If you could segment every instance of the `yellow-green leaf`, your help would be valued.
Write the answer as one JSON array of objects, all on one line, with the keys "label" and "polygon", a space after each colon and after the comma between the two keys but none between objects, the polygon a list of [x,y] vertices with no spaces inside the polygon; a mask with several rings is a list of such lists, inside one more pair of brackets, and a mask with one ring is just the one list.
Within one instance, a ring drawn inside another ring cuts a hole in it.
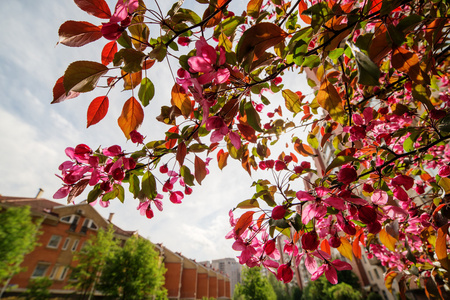
[{"label": "yellow-green leaf", "polygon": [[349,241],[344,237],[340,237],[341,243],[341,244],[337,249],[340,253],[342,255],[351,261],[353,260],[353,248]]},{"label": "yellow-green leaf", "polygon": [[398,276],[397,272],[393,271],[387,273],[385,277],[385,285],[388,290],[388,291],[392,293],[392,287],[394,279]]},{"label": "yellow-green leaf", "polygon": [[394,252],[395,251],[395,247],[397,240],[389,234],[387,233],[385,229],[382,229],[379,233],[379,238],[382,244],[386,246],[389,250]]},{"label": "yellow-green leaf", "polygon": [[297,112],[298,114],[301,110],[301,100],[298,94],[288,89],[286,89],[282,91],[282,96],[284,97],[285,101],[285,105],[288,110],[296,114]]},{"label": "yellow-green leaf", "polygon": [[172,101],[175,106],[179,108],[183,116],[187,117],[191,114],[192,108],[191,101],[189,97],[177,83],[175,83],[172,89]]}]

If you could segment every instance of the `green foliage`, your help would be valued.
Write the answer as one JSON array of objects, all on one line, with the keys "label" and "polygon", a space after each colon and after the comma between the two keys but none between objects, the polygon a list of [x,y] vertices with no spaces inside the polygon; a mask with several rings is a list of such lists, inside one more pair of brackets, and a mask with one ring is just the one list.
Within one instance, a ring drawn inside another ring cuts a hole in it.
[{"label": "green foliage", "polygon": [[292,299],[288,291],[288,286],[284,284],[276,278],[274,274],[270,273],[269,272],[268,280],[274,291],[276,295],[276,299],[279,300],[288,300]]},{"label": "green foliage", "polygon": [[261,274],[261,267],[255,267],[253,268],[247,268],[243,269],[242,277],[243,275],[242,283],[238,284],[235,289],[233,299],[236,300],[273,300],[278,298],[274,291],[268,279]]},{"label": "green foliage", "polygon": [[87,241],[83,249],[78,253],[76,255],[74,260],[78,262],[77,266],[73,268],[71,275],[72,280],[69,286],[76,289],[77,291],[81,293],[81,299],[87,298],[88,293],[92,293],[107,260],[111,258],[119,249],[118,245],[114,240],[114,232],[111,226],[107,231],[100,229],[98,231],[97,236],[92,236],[90,240]]},{"label": "green foliage", "polygon": [[164,274],[166,270],[163,266],[158,253],[153,246],[148,240],[137,237],[132,237],[126,241],[124,247],[116,251],[113,256],[108,257],[102,273],[98,289],[108,295],[118,299],[165,299],[167,291],[163,288],[164,282]]},{"label": "green foliage", "polygon": [[37,233],[39,225],[33,223],[29,208],[28,206],[21,207],[12,207],[0,212],[0,285],[11,276],[21,271],[20,265],[23,260],[25,255],[33,250],[36,245],[37,237]]},{"label": "green foliage", "polygon": [[362,299],[360,290],[361,288],[358,278],[354,273],[350,271],[345,270],[343,271],[338,271],[338,280],[339,284],[333,285],[327,280],[325,276],[321,276],[318,280],[310,282],[303,291],[301,300],[333,300],[338,299],[353,300]]},{"label": "green foliage", "polygon": [[50,293],[49,289],[52,284],[52,280],[46,277],[39,277],[30,280],[29,284],[25,293],[25,299],[28,300],[38,300],[49,299],[50,295]]},{"label": "green foliage", "polygon": [[366,300],[383,300],[383,297],[378,293],[372,292],[368,294]]}]

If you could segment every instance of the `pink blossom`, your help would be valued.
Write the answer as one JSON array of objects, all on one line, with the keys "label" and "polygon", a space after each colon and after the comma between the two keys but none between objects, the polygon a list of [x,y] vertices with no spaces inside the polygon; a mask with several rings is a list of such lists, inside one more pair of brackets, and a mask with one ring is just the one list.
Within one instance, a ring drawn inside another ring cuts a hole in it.
[{"label": "pink blossom", "polygon": [[337,284],[338,283],[337,272],[336,270],[350,270],[352,269],[351,265],[347,263],[337,259],[332,262],[327,262],[320,266],[314,274],[312,274],[311,279],[313,281],[317,280],[320,276],[324,273],[329,282],[333,284]]},{"label": "pink blossom", "polygon": [[170,198],[169,198],[171,202],[175,204],[179,204],[183,202],[181,201],[184,197],[183,193],[180,191],[170,192]]},{"label": "pink blossom", "polygon": [[443,165],[445,166],[441,166],[438,171],[438,175],[442,177],[446,177],[450,176],[450,166],[448,165]]}]

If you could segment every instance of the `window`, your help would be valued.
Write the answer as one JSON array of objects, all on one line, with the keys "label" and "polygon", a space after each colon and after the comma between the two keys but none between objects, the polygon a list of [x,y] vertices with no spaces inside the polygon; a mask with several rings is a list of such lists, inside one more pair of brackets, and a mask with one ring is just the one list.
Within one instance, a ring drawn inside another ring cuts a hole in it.
[{"label": "window", "polygon": [[74,251],[76,251],[77,247],[79,243],[79,240],[75,240],[74,242],[71,250]]},{"label": "window", "polygon": [[70,242],[70,238],[66,238],[63,245],[62,250],[66,250],[68,247]]},{"label": "window", "polygon": [[375,269],[373,270],[377,279],[380,279],[380,277],[377,269]]},{"label": "window", "polygon": [[58,248],[60,242],[62,237],[58,235],[52,235],[52,236],[49,241],[47,245],[48,248]]},{"label": "window", "polygon": [[69,231],[75,231],[80,217],[76,215],[74,215],[73,219],[70,226]]},{"label": "window", "polygon": [[39,262],[36,267],[31,277],[41,277],[45,276],[46,273],[48,268],[49,268],[50,264],[46,262]]},{"label": "window", "polygon": [[57,265],[59,264],[55,265],[49,277],[50,279],[63,280],[65,279],[68,269],[68,267],[59,265]]},{"label": "window", "polygon": [[86,233],[87,231],[87,229],[91,229],[96,230],[98,229],[97,225],[95,224],[93,220],[86,218],[83,223],[83,225],[80,231],[82,233]]},{"label": "window", "polygon": [[369,269],[368,273],[371,281],[372,280],[373,280],[372,274],[371,273]]}]

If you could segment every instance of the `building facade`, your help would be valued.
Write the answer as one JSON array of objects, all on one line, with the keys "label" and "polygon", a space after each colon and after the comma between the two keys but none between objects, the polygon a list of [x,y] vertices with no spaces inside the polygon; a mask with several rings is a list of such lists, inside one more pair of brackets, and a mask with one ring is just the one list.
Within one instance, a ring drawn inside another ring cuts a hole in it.
[{"label": "building facade", "polygon": [[[112,224],[112,213],[107,221],[90,205],[86,203],[74,205],[65,205],[41,198],[5,197],[0,195],[0,211],[16,206],[29,206],[33,219],[40,222],[40,234],[38,244],[32,252],[26,255],[21,265],[24,271],[17,274],[8,280],[9,292],[17,294],[25,291],[31,279],[39,277],[47,277],[52,280],[51,293],[56,296],[69,296],[77,291],[64,288],[69,284],[71,267],[75,266],[77,262],[73,260],[75,254],[82,249],[86,241],[97,234],[98,229],[113,226],[115,238],[119,240],[119,243],[122,247],[127,239],[138,234],[137,231],[126,231]],[[155,245],[167,270],[165,277],[165,287],[168,291],[168,299],[200,299],[204,297],[220,299],[230,299],[230,279],[225,275],[205,267],[183,256],[179,253],[175,253],[161,245]]]}]

